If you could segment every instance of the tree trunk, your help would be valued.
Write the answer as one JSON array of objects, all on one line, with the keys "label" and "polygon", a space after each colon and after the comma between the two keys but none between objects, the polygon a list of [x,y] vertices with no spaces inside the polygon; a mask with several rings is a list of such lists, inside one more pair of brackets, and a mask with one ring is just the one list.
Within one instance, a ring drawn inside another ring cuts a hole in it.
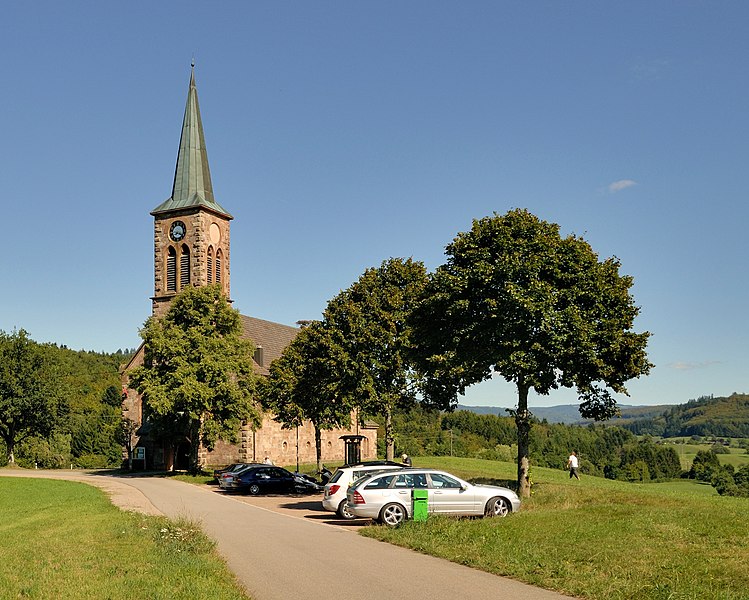
[{"label": "tree trunk", "polygon": [[394,437],[392,421],[392,411],[389,406],[384,410],[385,422],[385,432],[386,460],[393,461],[394,459]]},{"label": "tree trunk", "polygon": [[518,434],[518,450],[517,471],[518,493],[522,498],[530,497],[531,490],[529,456],[529,435],[531,426],[530,417],[527,404],[529,391],[528,386],[518,383],[518,408],[515,417]]},{"label": "tree trunk", "polygon": [[190,444],[189,467],[189,472],[193,474],[198,474],[200,470],[199,458],[200,442],[201,420],[193,420],[190,426]]},{"label": "tree trunk", "polygon": [[321,438],[321,430],[317,424],[314,425],[315,435],[316,458],[317,462],[317,473],[321,472],[322,468],[321,447],[322,449]]}]

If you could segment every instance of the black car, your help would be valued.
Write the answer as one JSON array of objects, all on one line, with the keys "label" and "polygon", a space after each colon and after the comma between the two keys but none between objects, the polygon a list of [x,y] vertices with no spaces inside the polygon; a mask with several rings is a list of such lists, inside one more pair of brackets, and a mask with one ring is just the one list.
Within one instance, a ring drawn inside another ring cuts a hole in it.
[{"label": "black car", "polygon": [[246,492],[254,495],[270,493],[295,493],[303,491],[304,486],[292,473],[280,467],[268,465],[255,465],[247,468],[240,472],[235,474],[231,481],[227,483],[225,487],[226,491]]}]

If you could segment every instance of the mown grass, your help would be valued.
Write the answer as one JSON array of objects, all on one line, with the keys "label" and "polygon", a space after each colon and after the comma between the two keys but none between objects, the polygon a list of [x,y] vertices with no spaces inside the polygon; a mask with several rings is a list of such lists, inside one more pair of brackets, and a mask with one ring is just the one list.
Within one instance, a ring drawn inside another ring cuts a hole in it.
[{"label": "mown grass", "polygon": [[216,552],[212,541],[203,534],[197,524],[124,512],[112,506],[104,492],[83,483],[40,479],[1,477],[0,485],[0,600],[24,598],[80,600],[190,599],[201,598],[243,600],[248,598]]},{"label": "mown grass", "polygon": [[[505,519],[465,519],[431,518],[425,523],[410,522],[395,530],[377,526],[361,530],[365,535],[470,566],[582,598],[597,599],[749,599],[749,500],[717,496],[701,485],[682,481],[663,484],[631,484],[584,476],[580,482],[568,479],[566,472],[537,468],[532,470],[535,494],[524,502],[521,511]],[[416,465],[441,467],[465,478],[499,482],[515,479],[515,464],[466,459],[416,457]]]}]

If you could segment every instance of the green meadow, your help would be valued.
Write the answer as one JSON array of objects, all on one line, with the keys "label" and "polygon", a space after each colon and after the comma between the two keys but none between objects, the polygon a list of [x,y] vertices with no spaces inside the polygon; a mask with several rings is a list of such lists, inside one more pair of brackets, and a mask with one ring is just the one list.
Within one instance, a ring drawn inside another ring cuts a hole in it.
[{"label": "green meadow", "polygon": [[[672,447],[677,451],[680,459],[682,469],[689,470],[698,451],[708,451],[712,448],[712,444],[678,443],[671,443]],[[728,447],[728,454],[717,454],[718,459],[721,464],[732,464],[736,469],[749,463],[749,454],[745,449],[737,447]]]},{"label": "green meadow", "polygon": [[[376,525],[362,529],[363,535],[580,598],[596,599],[749,600],[749,499],[718,496],[712,486],[684,479],[655,484],[633,484],[582,475],[581,481],[570,480],[563,470],[532,468],[533,495],[524,501],[521,511],[504,519],[469,519],[431,518],[425,523],[410,522],[395,530]],[[217,598],[246,598],[206,537],[194,525],[125,513],[111,506],[102,491],[74,482],[1,478],[0,483],[0,513],[5,517],[0,526],[0,598]],[[447,457],[415,457],[415,466],[442,468],[471,481],[511,485],[516,475],[514,463]],[[204,486],[210,477],[178,477]]]},{"label": "green meadow", "polygon": [[165,600],[186,599],[248,600],[246,596],[215,550],[214,543],[203,534],[197,524],[129,513],[115,508],[101,490],[82,483],[56,480],[1,477],[0,485],[0,599],[86,600],[97,599],[124,600]]},{"label": "green meadow", "polygon": [[[623,599],[749,599],[749,499],[718,496],[711,486],[684,480],[658,484],[634,484],[584,476],[580,481],[570,480],[564,471],[536,468],[531,471],[535,490],[519,512],[504,519],[465,519],[433,518],[424,523],[410,522],[395,530],[373,525],[362,531],[364,535],[577,597],[602,600]],[[515,478],[515,464],[456,458],[416,458],[417,465],[444,468],[467,479],[501,483]]]}]

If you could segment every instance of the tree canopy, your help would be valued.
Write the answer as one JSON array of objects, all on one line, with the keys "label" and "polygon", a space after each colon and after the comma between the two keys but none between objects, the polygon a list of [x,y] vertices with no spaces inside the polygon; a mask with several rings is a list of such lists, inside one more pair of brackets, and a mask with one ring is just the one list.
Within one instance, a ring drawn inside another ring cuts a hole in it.
[{"label": "tree canopy", "polygon": [[259,424],[259,411],[253,402],[256,380],[252,365],[253,345],[240,337],[241,323],[239,312],[231,308],[217,284],[195,288],[190,286],[174,298],[168,312],[161,318],[150,317],[140,333],[145,343],[144,365],[133,370],[130,375],[130,385],[143,395],[144,413],[152,426],[175,443],[183,440],[190,443],[191,451],[190,457],[191,469],[198,470],[198,449],[201,443],[211,450],[219,438],[236,443],[242,420]]},{"label": "tree canopy", "polygon": [[385,418],[386,458],[393,460],[394,442],[391,419],[392,409],[397,405],[404,406],[414,402],[418,391],[415,382],[416,373],[412,366],[409,352],[411,331],[409,316],[420,297],[427,279],[424,264],[412,259],[392,258],[383,262],[380,267],[367,269],[357,281],[330,301],[324,313],[324,322],[337,346],[341,348],[345,362],[340,367],[338,388],[341,397],[353,398],[365,414],[382,414]]},{"label": "tree canopy", "polygon": [[439,405],[449,407],[468,386],[498,374],[518,388],[518,484],[523,495],[529,494],[528,434],[530,427],[527,392],[532,389],[543,396],[560,387],[577,388],[581,399],[580,413],[587,418],[608,418],[617,413],[616,401],[609,392],[626,393],[625,382],[650,371],[645,349],[650,333],[635,333],[632,328],[639,310],[629,292],[633,279],[619,274],[620,263],[615,257],[600,261],[588,243],[576,236],[561,237],[557,224],[545,222],[527,211],[519,209],[474,221],[471,231],[460,233],[446,249],[447,260],[430,278],[422,301],[412,316],[417,360],[426,378],[423,390],[426,397]]},{"label": "tree canopy", "polygon": [[262,406],[273,412],[275,419],[288,427],[300,426],[304,420],[311,420],[315,430],[316,454],[319,471],[322,467],[321,430],[349,425],[353,402],[342,394],[339,384],[341,367],[346,361],[342,348],[334,343],[329,331],[322,322],[312,321],[300,331],[296,337],[284,350],[281,356],[271,363],[268,376],[259,387]]}]

